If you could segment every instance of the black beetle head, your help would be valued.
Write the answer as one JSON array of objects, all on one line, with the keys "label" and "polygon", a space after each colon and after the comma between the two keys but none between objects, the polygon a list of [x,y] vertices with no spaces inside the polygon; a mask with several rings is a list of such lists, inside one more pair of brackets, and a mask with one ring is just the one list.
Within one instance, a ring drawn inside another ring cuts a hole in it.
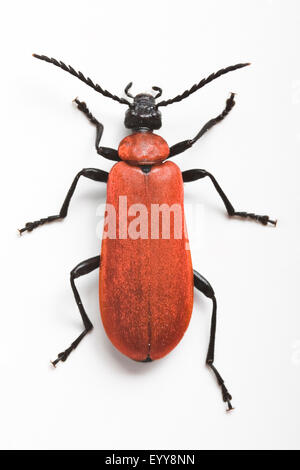
[{"label": "black beetle head", "polygon": [[162,124],[161,119],[161,114],[156,105],[155,99],[152,95],[143,93],[144,94],[139,94],[134,97],[134,100],[127,111],[125,117],[125,127],[131,129],[135,130],[142,129],[154,130],[160,128]]}]

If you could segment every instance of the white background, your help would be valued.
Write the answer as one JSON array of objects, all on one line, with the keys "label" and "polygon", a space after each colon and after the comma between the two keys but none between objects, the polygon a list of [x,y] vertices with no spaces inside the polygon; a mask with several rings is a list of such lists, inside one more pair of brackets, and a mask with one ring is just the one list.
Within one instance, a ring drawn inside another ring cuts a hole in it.
[{"label": "white background", "polygon": [[[296,0],[156,1],[13,1],[1,3],[1,227],[0,446],[7,449],[219,449],[299,449],[300,373],[299,261],[300,79],[299,49],[300,5]],[[197,237],[188,216],[194,267],[206,276],[214,286],[218,298],[219,312],[215,362],[233,395],[236,411],[226,415],[220,392],[205,362],[209,334],[211,302],[196,293],[192,322],[182,342],[167,358],[151,364],[138,364],[120,355],[111,345],[104,332],[99,315],[97,271],[76,282],[95,328],[66,362],[53,370],[48,363],[83,330],[69,283],[69,271],[79,262],[100,252],[97,206],[105,201],[105,184],[80,180],[67,220],[45,226],[18,239],[15,230],[26,222],[57,213],[75,174],[84,167],[99,167],[108,171],[112,165],[94,151],[94,129],[71,103],[79,95],[104,124],[103,145],[115,147],[126,133],[123,123],[125,107],[103,97],[62,70],[31,58],[33,52],[49,55],[73,65],[112,92],[121,95],[126,84],[133,79],[135,92],[148,90],[153,84],[163,87],[165,99],[174,96],[213,71],[243,61],[252,61],[252,66],[222,77],[181,103],[163,109],[163,126],[159,133],[171,144],[194,136],[202,125],[221,111],[231,90],[237,92],[235,108],[226,120],[207,134],[194,148],[174,159],[181,169],[205,168],[215,175],[237,209],[278,217],[277,229],[239,220],[230,220],[210,182],[202,180],[185,186],[186,203],[201,204],[201,230]]]}]

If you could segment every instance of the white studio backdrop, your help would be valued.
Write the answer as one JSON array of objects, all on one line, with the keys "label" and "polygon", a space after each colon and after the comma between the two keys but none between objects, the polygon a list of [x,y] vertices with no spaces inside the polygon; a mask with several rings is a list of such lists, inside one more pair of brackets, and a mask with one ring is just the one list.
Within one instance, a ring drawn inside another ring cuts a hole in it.
[{"label": "white studio backdrop", "polygon": [[[296,0],[156,1],[146,3],[135,1],[13,1],[1,3],[1,214],[1,324],[0,339],[1,401],[0,446],[4,449],[299,449],[300,369],[299,264],[300,83],[299,38],[300,4]],[[233,395],[234,413],[227,415],[215,379],[205,365],[212,304],[197,292],[191,324],[180,345],[165,359],[149,364],[138,364],[120,355],[111,345],[104,332],[99,315],[97,271],[76,282],[95,328],[65,363],[52,370],[49,364],[83,329],[69,283],[69,272],[77,263],[100,252],[101,222],[98,207],[105,202],[105,185],[88,180],[79,183],[66,220],[42,227],[20,238],[15,233],[24,223],[57,213],[76,173],[86,166],[109,170],[113,164],[97,155],[94,149],[94,129],[71,102],[78,95],[104,124],[103,145],[115,147],[126,134],[123,124],[125,107],[103,97],[78,80],[51,65],[32,59],[32,52],[51,56],[69,63],[115,94],[120,94],[131,79],[136,92],[149,90],[153,84],[163,87],[163,98],[173,97],[217,69],[246,60],[253,65],[220,78],[181,103],[163,109],[163,127],[158,132],[171,144],[194,136],[204,123],[222,110],[231,90],[236,92],[236,105],[230,116],[203,137],[194,148],[173,159],[181,169],[204,168],[214,174],[237,210],[268,214],[279,219],[277,229],[227,217],[221,201],[209,181],[202,180],[185,185],[186,204],[200,204],[201,226],[196,234],[191,213],[187,216],[194,267],[209,279],[216,292],[219,308],[215,361]]]}]

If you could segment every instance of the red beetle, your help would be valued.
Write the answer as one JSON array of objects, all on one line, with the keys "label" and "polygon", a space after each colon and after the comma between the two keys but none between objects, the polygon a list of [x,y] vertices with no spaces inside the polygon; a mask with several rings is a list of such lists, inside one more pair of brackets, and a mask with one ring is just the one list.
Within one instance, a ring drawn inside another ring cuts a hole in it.
[{"label": "red beetle", "polygon": [[[192,268],[184,217],[183,183],[207,177],[211,180],[222,200],[229,215],[252,219],[265,225],[270,224],[277,225],[268,216],[236,211],[213,176],[205,170],[197,169],[181,172],[177,165],[166,160],[188,149],[209,129],[224,118],[234,106],[234,93],[230,96],[222,113],[204,125],[195,138],[181,142],[169,147],[163,138],[152,131],[161,128],[161,115],[159,108],[182,100],[216,78],[228,72],[244,67],[247,63],[238,64],[218,71],[174,98],[156,103],[156,99],[162,95],[160,87],[152,87],[158,94],[139,94],[134,97],[129,92],[132,82],[125,89],[125,93],[132,101],[113,95],[64,63],[45,56],[33,55],[37,58],[53,64],[72,74],[105,96],[128,106],[125,117],[125,126],[133,132],[122,140],[118,150],[100,146],[104,126],[90,113],[84,101],[75,100],[78,107],[96,127],[96,151],[103,157],[117,162],[109,173],[95,168],[84,169],[77,174],[69,190],[59,214],[28,223],[20,230],[20,234],[52,221],[66,217],[70,201],[80,176],[107,183],[107,213],[101,255],[82,262],[71,271],[71,285],[85,328],[80,336],[51,363],[55,366],[60,361],[65,361],[82,339],[93,327],[86,313],[75,285],[75,279],[100,267],[100,307],[103,324],[107,334],[114,346],[125,355],[136,361],[147,362],[166,356],[178,343],[188,327],[193,307],[193,290],[194,286],[213,301],[213,308],[210,339],[206,362],[213,371],[221,388],[224,402],[228,403],[228,410],[232,410],[231,397],[221,376],[213,365],[217,306],[213,289],[207,280]],[[167,233],[164,233],[164,216],[168,220]],[[134,221],[134,230],[130,234],[130,227]]]}]

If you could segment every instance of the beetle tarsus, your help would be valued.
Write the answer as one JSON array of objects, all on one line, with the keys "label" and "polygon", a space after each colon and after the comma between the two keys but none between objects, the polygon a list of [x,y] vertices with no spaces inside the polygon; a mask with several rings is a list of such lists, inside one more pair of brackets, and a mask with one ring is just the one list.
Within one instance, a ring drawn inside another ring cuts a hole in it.
[{"label": "beetle tarsus", "polygon": [[248,218],[258,222],[265,226],[269,224],[276,226],[277,222],[277,220],[274,220],[270,219],[268,215],[258,215],[253,213],[243,212],[238,212],[234,211],[233,214],[228,214],[230,215],[237,216],[243,218]]},{"label": "beetle tarsus", "polygon": [[61,353],[59,353],[57,359],[53,361],[51,361],[51,365],[52,364],[55,369],[59,361],[65,362],[69,355],[73,350],[77,346],[73,347],[73,342],[72,344],[68,349]]},{"label": "beetle tarsus", "polygon": [[219,373],[217,378],[220,384],[219,378],[222,382],[223,380],[223,383],[221,383],[221,387],[222,391],[223,401],[227,403],[229,407],[233,408],[232,407],[231,403],[232,397],[225,385],[223,379],[219,376]]},{"label": "beetle tarsus", "polygon": [[21,229],[18,229],[18,230],[21,236],[22,234],[22,233],[26,231],[30,232],[36,228],[41,225],[43,225],[46,223],[52,222],[52,221],[61,219],[63,217],[60,215],[55,215],[44,218],[33,222],[29,222],[24,225],[26,226]]},{"label": "beetle tarsus", "polygon": [[82,101],[82,102],[80,101],[78,97],[77,97],[72,101],[75,103],[76,103],[79,109],[84,112],[88,111],[88,109],[86,103]]},{"label": "beetle tarsus", "polygon": [[76,103],[78,109],[85,114],[91,123],[101,128],[101,136],[103,131],[103,126],[98,121],[89,110],[85,102],[79,100],[77,96],[73,101],[75,103]]},{"label": "beetle tarsus", "polygon": [[[63,352],[59,353],[57,359],[53,361],[51,361],[51,365],[52,364],[55,369],[57,364],[57,363],[61,361],[64,363],[70,354],[76,347],[79,343],[83,336],[85,336],[85,335],[87,331],[84,331],[84,332],[77,340],[72,343],[70,347]],[[80,341],[79,339],[80,337]]]},{"label": "beetle tarsus", "polygon": [[218,383],[221,388],[223,400],[227,405],[228,407],[226,411],[228,412],[233,410],[234,409],[231,403],[232,397],[225,385],[223,379],[213,364],[213,360],[208,358],[207,363],[207,364],[212,370],[213,371]]},{"label": "beetle tarsus", "polygon": [[28,231],[30,232],[31,231],[35,228],[34,223],[27,223],[26,222],[25,227],[21,228],[23,229],[18,229],[20,236],[21,236],[23,232]]}]

